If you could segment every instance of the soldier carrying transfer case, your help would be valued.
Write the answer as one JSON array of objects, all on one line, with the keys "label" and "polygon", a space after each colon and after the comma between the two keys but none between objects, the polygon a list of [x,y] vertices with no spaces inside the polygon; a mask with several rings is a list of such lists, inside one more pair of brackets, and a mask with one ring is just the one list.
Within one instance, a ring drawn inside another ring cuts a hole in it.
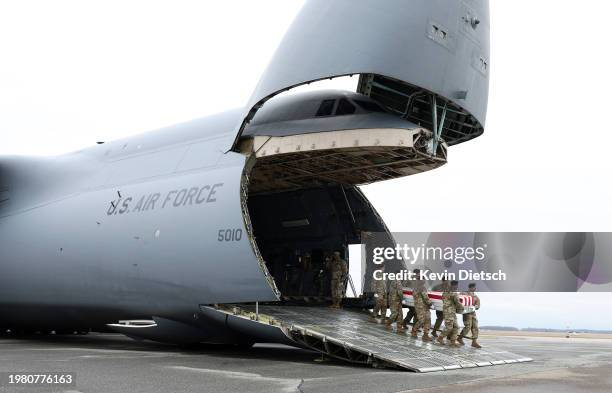
[{"label": "soldier carrying transfer case", "polygon": [[443,294],[443,308],[445,329],[441,335],[437,339],[437,343],[444,345],[444,338],[448,337],[448,345],[452,347],[457,347],[461,345],[456,342],[458,334],[458,326],[456,314],[463,311],[463,307],[459,299],[457,292],[458,282],[453,280],[450,285],[447,284]]},{"label": "soldier carrying transfer case", "polygon": [[[443,311],[439,311],[437,310],[435,311],[436,315],[436,320],[433,327],[432,331],[432,335],[433,337],[437,337],[438,336],[438,332],[440,329],[444,320],[444,318]],[[447,280],[446,275],[444,278],[443,276],[441,283],[436,285],[432,288],[432,291],[439,292],[443,292],[447,284]]]},{"label": "soldier carrying transfer case", "polygon": [[[408,311],[405,318],[404,319],[403,323],[405,328],[409,328],[408,327],[414,319],[414,324],[416,324],[417,320],[416,318],[417,316],[416,310],[414,306],[408,306]],[[414,294],[415,285],[416,281],[411,279],[408,283],[408,284],[413,291]],[[420,269],[414,269],[413,272],[416,278],[420,276]]]},{"label": "soldier carrying transfer case", "polygon": [[[477,348],[481,348],[480,344],[477,341],[479,334],[479,329],[477,316],[475,311],[473,312],[464,314],[463,319],[464,327],[458,339],[459,344],[464,345],[463,337],[467,337],[468,332],[471,332],[472,343],[472,347]],[[479,298],[476,294],[476,283],[470,283],[466,295],[472,296],[474,300],[473,304],[477,311],[480,307],[480,302]]]},{"label": "soldier carrying transfer case", "polygon": [[338,309],[341,308],[341,303],[344,296],[344,292],[345,282],[348,272],[348,264],[339,256],[341,255],[339,251],[335,251],[332,259],[330,263],[331,279],[331,285],[332,305],[329,307]]},{"label": "soldier carrying transfer case", "polygon": [[396,322],[397,329],[397,333],[403,333],[405,329],[403,323],[403,288],[401,280],[392,280],[389,291],[389,307],[391,311],[391,315],[386,324],[389,329],[392,323]]},{"label": "soldier carrying transfer case", "polygon": [[430,308],[432,304],[431,300],[429,299],[427,290],[425,287],[425,283],[420,279],[416,279],[413,291],[414,306],[416,311],[416,321],[412,328],[411,337],[417,338],[417,332],[422,327],[423,331],[422,341],[427,342],[432,340],[429,335],[429,331],[431,326],[431,317]]},{"label": "soldier carrying transfer case", "polygon": [[[373,277],[371,284],[375,299],[375,305],[372,314],[372,318],[377,319],[380,313],[380,317],[384,321],[386,317],[387,309],[387,294],[386,281],[382,278],[378,280]],[[379,270],[384,273],[384,266],[380,266]]]}]

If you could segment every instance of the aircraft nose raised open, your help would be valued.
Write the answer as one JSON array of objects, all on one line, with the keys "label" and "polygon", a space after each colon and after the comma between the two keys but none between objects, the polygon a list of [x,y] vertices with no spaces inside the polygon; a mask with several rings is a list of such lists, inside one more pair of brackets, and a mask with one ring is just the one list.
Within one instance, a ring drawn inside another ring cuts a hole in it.
[{"label": "aircraft nose raised open", "polygon": [[288,31],[247,104],[237,126],[235,142],[228,149],[239,150],[240,138],[256,115],[268,105],[267,101],[278,94],[304,84],[341,76],[358,75],[360,80],[357,92],[373,98],[394,116],[409,120],[434,132],[451,145],[472,139],[482,134],[486,117],[489,80],[489,6],[486,0],[463,1],[399,0],[365,0],[356,2],[349,0],[308,0]]},{"label": "aircraft nose raised open", "polygon": [[434,133],[411,122],[386,113],[380,106],[366,97],[356,93],[333,91],[325,91],[274,98],[245,131],[240,143],[240,152],[256,158],[256,163],[250,175],[251,192],[284,191],[310,187],[341,184],[347,186],[361,185],[410,175],[434,169],[446,163],[447,145],[442,141],[434,145]]}]

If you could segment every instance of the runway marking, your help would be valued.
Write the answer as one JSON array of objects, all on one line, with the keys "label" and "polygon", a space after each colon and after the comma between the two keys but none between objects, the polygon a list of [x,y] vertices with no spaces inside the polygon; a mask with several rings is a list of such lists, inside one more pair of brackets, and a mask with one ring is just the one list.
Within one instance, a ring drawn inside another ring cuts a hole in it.
[{"label": "runway marking", "polygon": [[293,392],[300,391],[299,387],[303,383],[303,379],[289,379],[283,378],[265,377],[260,374],[254,373],[239,372],[222,370],[198,368],[182,366],[168,366],[165,368],[201,373],[221,375],[236,379],[246,380],[254,382],[264,382],[280,384],[282,387],[282,391],[289,392]]}]

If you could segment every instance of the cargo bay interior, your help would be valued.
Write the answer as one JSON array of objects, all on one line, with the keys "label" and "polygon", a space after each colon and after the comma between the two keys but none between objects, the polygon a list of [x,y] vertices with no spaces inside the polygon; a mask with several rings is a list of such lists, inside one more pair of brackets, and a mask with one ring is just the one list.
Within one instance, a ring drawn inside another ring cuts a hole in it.
[{"label": "cargo bay interior", "polygon": [[267,268],[283,297],[306,296],[328,297],[330,293],[330,275],[324,259],[336,251],[340,251],[342,258],[348,262],[348,244],[360,244],[363,231],[383,233],[386,229],[378,216],[361,192],[356,187],[339,185],[277,192],[256,193],[248,196],[248,208],[255,240]]}]

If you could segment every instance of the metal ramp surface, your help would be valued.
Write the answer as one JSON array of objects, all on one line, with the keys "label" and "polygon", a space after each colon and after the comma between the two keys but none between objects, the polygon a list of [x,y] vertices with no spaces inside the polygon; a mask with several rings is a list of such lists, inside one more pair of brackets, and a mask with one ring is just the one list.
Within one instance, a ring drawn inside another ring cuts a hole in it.
[{"label": "metal ramp surface", "polygon": [[323,307],[313,307],[270,305],[260,305],[256,311],[256,305],[224,305],[216,308],[202,307],[203,311],[225,313],[229,325],[240,326],[243,333],[267,330],[266,337],[273,337],[269,330],[280,331],[295,344],[317,351],[328,356],[356,363],[369,364],[378,367],[394,367],[419,372],[429,372],[527,362],[533,360],[501,349],[492,348],[476,349],[470,347],[454,348],[431,343],[424,343],[419,339],[413,339],[407,334],[398,334],[394,331],[388,330],[384,325],[373,322],[365,312],[346,310],[336,310]]}]

